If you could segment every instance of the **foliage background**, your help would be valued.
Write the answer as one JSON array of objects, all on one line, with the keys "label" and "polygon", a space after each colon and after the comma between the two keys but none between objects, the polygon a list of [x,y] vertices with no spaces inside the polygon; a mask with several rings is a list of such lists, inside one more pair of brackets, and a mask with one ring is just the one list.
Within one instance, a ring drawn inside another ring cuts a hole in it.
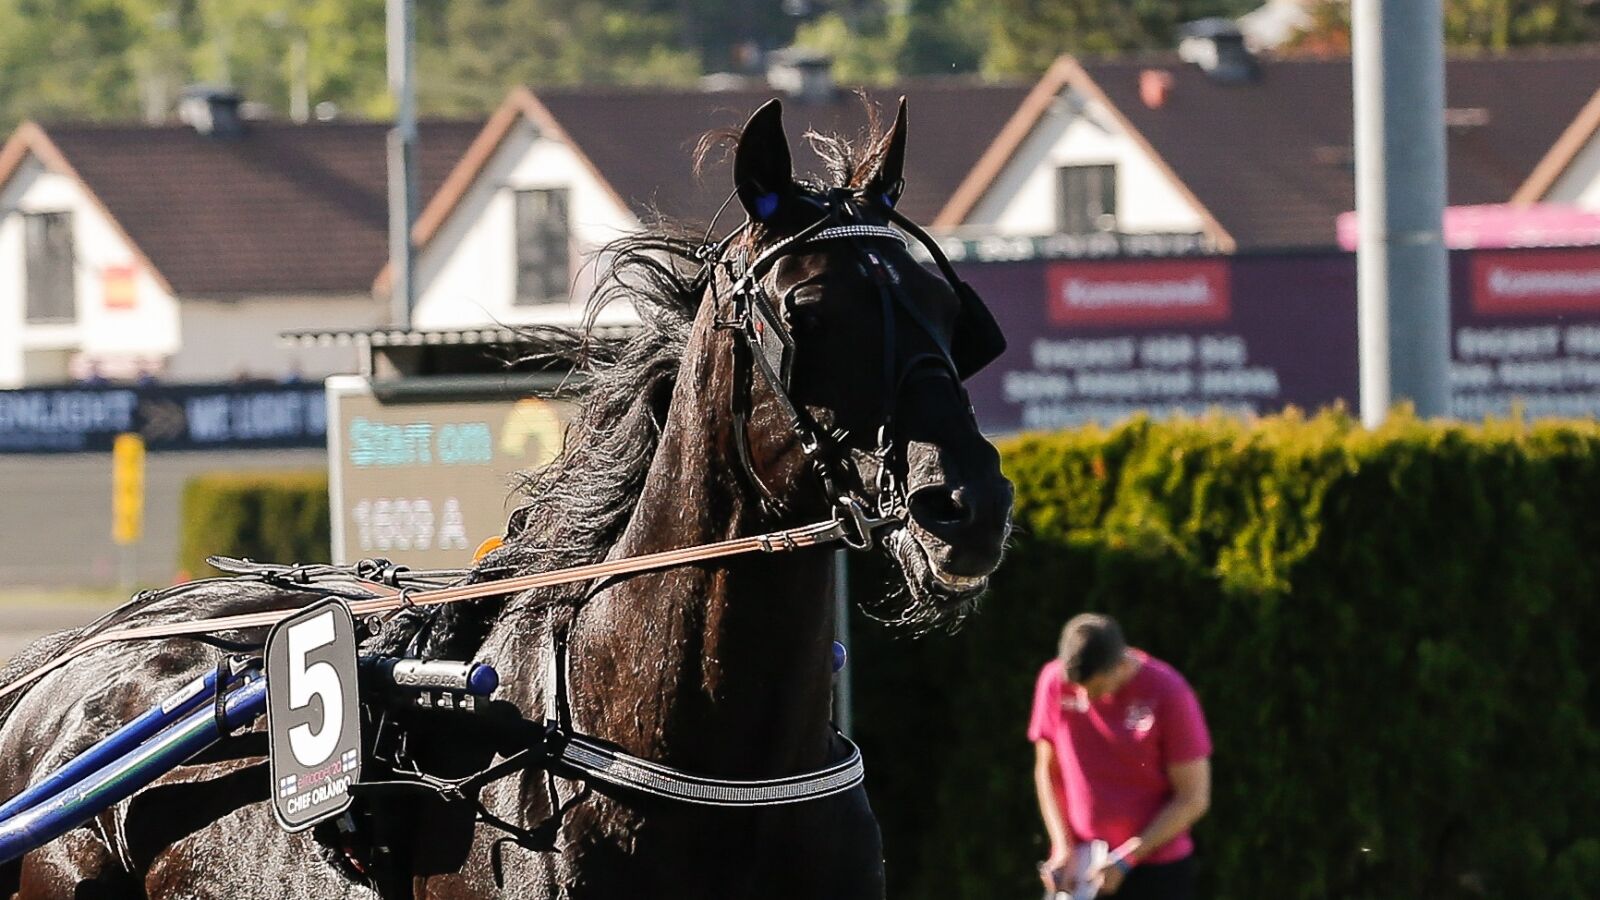
[{"label": "foliage background", "polygon": [[[1036,863],[1046,855],[1031,779],[1032,752],[1024,736],[1034,680],[1071,614],[1094,609],[1118,616],[1133,642],[1183,670],[1202,698],[1215,741],[1213,807],[1197,830],[1204,896],[1216,898],[1437,898],[1533,895],[1593,897],[1600,875],[1600,706],[1592,650],[1600,636],[1600,431],[1596,424],[1468,427],[1399,420],[1372,434],[1338,413],[1309,420],[1134,422],[1118,428],[1025,437],[1004,446],[1005,465],[1017,488],[1016,541],[981,610],[957,636],[905,641],[864,620],[854,623],[851,665],[857,687],[856,730],[868,762],[869,790],[884,829],[892,898],[1034,896]],[[858,598],[881,588],[881,573],[860,567],[852,574]]]},{"label": "foliage background", "polygon": [[[606,83],[686,86],[710,72],[760,72],[763,52],[794,43],[835,54],[842,82],[875,83],[922,75],[979,73],[988,77],[1032,79],[1060,53],[1108,54],[1172,48],[1179,23],[1207,16],[1237,16],[1261,5],[1262,0],[786,0],[754,4],[735,0],[417,0],[419,103],[426,114],[470,114],[490,110],[514,84]],[[94,118],[157,121],[169,116],[180,88],[198,82],[234,84],[248,98],[281,116],[289,112],[294,85],[302,85],[310,106],[329,102],[347,115],[381,118],[391,111],[385,87],[385,0],[0,0],[0,129],[8,130],[22,119]],[[1490,48],[1600,40],[1600,7],[1589,0],[1445,0],[1447,38],[1453,47]],[[1324,0],[1298,52],[1337,52],[1348,46],[1348,0]]]},{"label": "foliage background", "polygon": [[[1202,697],[1215,745],[1213,807],[1197,829],[1204,896],[1222,899],[1593,897],[1600,875],[1600,701],[1593,650],[1600,642],[1600,434],[1598,423],[1457,425],[1419,422],[1402,414],[1374,433],[1339,412],[1305,420],[1293,413],[1256,421],[1210,418],[1026,436],[1003,444],[1004,465],[1017,490],[1016,537],[981,611],[956,635],[912,640],[856,615],[851,648],[856,734],[868,761],[868,787],[884,832],[892,898],[1034,896],[1036,863],[1046,855],[1031,782],[1032,752],[1024,736],[1034,680],[1067,617],[1082,610],[1106,611],[1120,619],[1133,642],[1182,670]],[[197,478],[185,491],[185,565],[197,575],[208,552],[289,562],[326,560],[328,508],[324,474],[272,474]],[[881,594],[886,575],[865,556],[852,559],[854,597]]]},{"label": "foliage background", "polygon": [[331,560],[330,509],[326,471],[292,472],[277,471],[257,473],[221,472],[197,476],[186,483],[181,501],[182,531],[179,554],[179,567],[193,578],[219,574],[204,562],[207,556],[220,555],[283,563],[325,563]]}]

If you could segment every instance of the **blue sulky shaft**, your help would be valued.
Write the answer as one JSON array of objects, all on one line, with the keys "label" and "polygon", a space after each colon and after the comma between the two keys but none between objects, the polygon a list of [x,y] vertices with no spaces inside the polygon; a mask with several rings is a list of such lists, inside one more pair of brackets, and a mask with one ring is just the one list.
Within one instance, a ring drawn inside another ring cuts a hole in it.
[{"label": "blue sulky shaft", "polygon": [[[209,707],[192,711],[181,721],[83,778],[79,783],[59,788],[54,795],[0,822],[0,864],[10,862],[62,835],[130,796],[221,738],[214,710]],[[229,731],[252,722],[266,710],[266,687],[264,678],[254,677],[227,696],[223,718]]]},{"label": "blue sulky shaft", "polygon": [[0,805],[0,822],[51,798],[62,789],[125,754],[202,704],[214,700],[216,674],[213,670],[170,695],[158,705],[106,737],[33,786]]}]

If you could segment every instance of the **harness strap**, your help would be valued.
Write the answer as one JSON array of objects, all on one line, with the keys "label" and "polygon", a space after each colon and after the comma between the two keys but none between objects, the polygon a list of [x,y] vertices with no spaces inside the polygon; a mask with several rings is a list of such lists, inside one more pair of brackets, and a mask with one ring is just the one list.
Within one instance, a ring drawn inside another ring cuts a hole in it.
[{"label": "harness strap", "polygon": [[553,634],[549,665],[550,694],[542,742],[546,764],[564,767],[580,778],[596,780],[654,797],[700,805],[752,807],[789,804],[824,798],[850,789],[862,783],[865,771],[859,748],[840,732],[835,734],[849,747],[845,759],[816,771],[769,779],[726,779],[700,776],[629,754],[613,746],[578,733],[573,723],[570,701],[570,678],[567,637],[559,628]]},{"label": "harness strap", "polygon": [[586,777],[650,796],[699,805],[727,807],[757,807],[798,803],[832,796],[859,786],[864,779],[864,767],[859,747],[841,734],[837,734],[849,749],[846,758],[820,770],[775,779],[739,780],[712,778],[691,774],[625,753],[579,735],[561,735],[551,759]]},{"label": "harness strap", "polygon": [[[429,607],[480,598],[518,593],[531,589],[656,570],[707,560],[758,552],[771,553],[823,546],[842,541],[856,545],[863,536],[858,531],[872,531],[898,520],[889,518],[865,518],[846,509],[835,519],[781,531],[481,583],[399,594],[393,588],[375,584],[367,584],[377,596],[347,601],[351,614],[357,618],[412,607]],[[40,666],[0,687],[0,699],[9,695],[91,650],[118,642],[271,627],[299,610],[285,609],[138,627],[112,629],[85,639]]]},{"label": "harness strap", "polygon": [[[803,246],[837,240],[886,239],[907,246],[905,235],[889,226],[865,224],[832,224],[838,211],[828,206],[823,216],[799,232],[773,244],[744,266],[731,288],[736,311],[731,323],[742,339],[734,341],[734,376],[730,383],[736,455],[745,476],[756,490],[765,509],[780,515],[789,514],[788,506],[757,472],[747,432],[753,404],[752,387],[753,372],[759,370],[821,481],[831,503],[844,499],[837,483],[850,467],[848,456],[837,446],[838,436],[828,434],[803,406],[797,405],[788,394],[787,371],[778,371],[758,344],[759,314],[774,322],[780,317],[759,282],[783,255]],[[883,356],[885,390],[893,389],[895,356],[891,301],[881,277],[875,276],[883,302],[885,349]],[[770,337],[792,350],[792,338],[780,331]]]}]

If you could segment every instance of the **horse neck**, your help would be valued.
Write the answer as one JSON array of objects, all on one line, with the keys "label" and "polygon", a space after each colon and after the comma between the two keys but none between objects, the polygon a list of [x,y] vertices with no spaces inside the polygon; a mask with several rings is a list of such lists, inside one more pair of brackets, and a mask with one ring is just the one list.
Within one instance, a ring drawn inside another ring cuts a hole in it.
[{"label": "horse neck", "polygon": [[[691,770],[734,777],[752,777],[791,773],[823,764],[829,755],[831,678],[828,647],[834,633],[832,553],[815,550],[739,557],[725,564],[685,567],[633,578],[605,592],[580,618],[573,643],[576,686],[584,673],[608,682],[608,695],[593,702],[594,723],[577,722],[637,753]],[[660,442],[634,514],[612,556],[621,557],[714,542],[771,529],[775,523],[761,514],[735,455],[728,385],[732,370],[726,332],[713,332],[702,323],[690,348],[683,363]]]}]

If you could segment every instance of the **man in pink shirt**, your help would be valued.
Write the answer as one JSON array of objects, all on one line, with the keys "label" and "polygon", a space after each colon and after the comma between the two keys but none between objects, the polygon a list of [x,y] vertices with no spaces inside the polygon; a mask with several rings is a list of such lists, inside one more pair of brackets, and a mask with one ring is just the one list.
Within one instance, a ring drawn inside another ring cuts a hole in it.
[{"label": "man in pink shirt", "polygon": [[1207,810],[1210,797],[1210,738],[1197,697],[1182,676],[1168,664],[1128,646],[1117,623],[1108,616],[1084,613],[1070,620],[1061,635],[1059,658],[1045,665],[1038,678],[1028,735],[1036,749],[1035,779],[1040,809],[1053,849],[1040,871],[1048,890],[1070,890],[1066,874],[1075,844],[1102,839],[1110,847],[1109,859],[1088,874],[1103,895],[1115,894],[1121,900],[1186,900],[1194,896],[1193,844],[1188,830]]}]

